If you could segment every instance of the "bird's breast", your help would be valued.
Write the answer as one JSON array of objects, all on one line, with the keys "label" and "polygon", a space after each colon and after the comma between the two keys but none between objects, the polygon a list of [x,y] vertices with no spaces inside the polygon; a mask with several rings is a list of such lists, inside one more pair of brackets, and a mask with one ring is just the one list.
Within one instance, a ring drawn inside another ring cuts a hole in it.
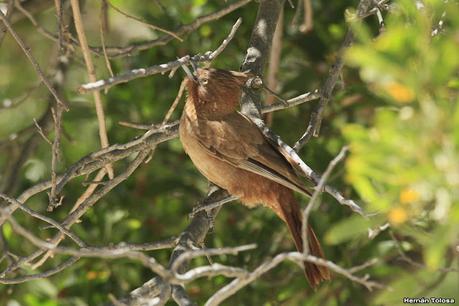
[{"label": "bird's breast", "polygon": [[238,169],[223,161],[213,156],[199,141],[198,127],[196,122],[192,122],[184,115],[181,120],[179,131],[179,135],[184,149],[196,167],[208,180],[225,189],[229,189],[231,182],[235,181],[236,173]]},{"label": "bird's breast", "polygon": [[247,206],[252,207],[258,204],[263,204],[275,209],[276,200],[274,199],[277,192],[278,184],[260,176],[239,168],[217,157],[205,148],[199,141],[199,127],[197,122],[189,119],[184,113],[181,120],[179,130],[179,136],[185,151],[201,174],[203,174],[209,181],[226,190],[231,194],[239,198]]}]

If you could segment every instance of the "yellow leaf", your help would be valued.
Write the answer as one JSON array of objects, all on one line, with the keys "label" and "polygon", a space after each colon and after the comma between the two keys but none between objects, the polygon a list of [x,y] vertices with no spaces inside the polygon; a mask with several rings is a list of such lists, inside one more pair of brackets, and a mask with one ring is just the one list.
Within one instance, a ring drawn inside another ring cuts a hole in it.
[{"label": "yellow leaf", "polygon": [[86,276],[88,280],[93,280],[97,278],[98,277],[98,273],[95,271],[89,271]]},{"label": "yellow leaf", "polygon": [[410,188],[405,188],[400,194],[400,200],[401,204],[409,204],[418,200],[419,198],[419,193],[416,191]]},{"label": "yellow leaf", "polygon": [[411,102],[414,98],[415,96],[413,91],[409,88],[404,85],[399,83],[392,82],[384,86],[388,94],[395,100],[400,103],[407,103]]},{"label": "yellow leaf", "polygon": [[395,225],[398,225],[403,223],[408,219],[408,215],[405,209],[400,207],[395,207],[390,210],[388,216],[389,222]]}]

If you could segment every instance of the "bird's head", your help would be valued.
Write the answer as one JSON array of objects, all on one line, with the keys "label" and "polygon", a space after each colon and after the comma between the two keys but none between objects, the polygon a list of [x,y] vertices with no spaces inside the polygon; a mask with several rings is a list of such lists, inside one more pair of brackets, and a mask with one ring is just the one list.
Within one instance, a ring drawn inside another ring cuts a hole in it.
[{"label": "bird's head", "polygon": [[195,105],[199,113],[206,116],[211,115],[219,116],[234,112],[238,107],[241,94],[242,88],[250,76],[246,73],[210,68],[197,68],[194,74],[188,73],[187,86],[189,97]]}]

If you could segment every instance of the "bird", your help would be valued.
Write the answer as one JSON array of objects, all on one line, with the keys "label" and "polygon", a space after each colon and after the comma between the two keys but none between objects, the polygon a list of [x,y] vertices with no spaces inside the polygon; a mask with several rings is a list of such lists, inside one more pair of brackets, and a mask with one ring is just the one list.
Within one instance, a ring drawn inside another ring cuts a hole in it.
[{"label": "bird", "polygon": [[[307,187],[287,155],[268,139],[264,135],[260,129],[250,118],[238,111],[243,86],[252,75],[248,73],[212,68],[197,68],[193,74],[188,70],[186,79],[187,97],[179,127],[179,136],[185,152],[202,175],[214,184],[236,197],[245,205],[251,208],[260,204],[270,209],[287,224],[297,250],[303,253],[302,226],[302,216],[299,204],[295,198],[294,191],[311,197],[311,192]],[[330,280],[330,272],[327,267],[304,261],[304,270],[306,278],[311,287],[316,288],[323,280]],[[309,251],[311,255],[325,259],[320,243],[311,226],[308,225],[307,232]]]}]

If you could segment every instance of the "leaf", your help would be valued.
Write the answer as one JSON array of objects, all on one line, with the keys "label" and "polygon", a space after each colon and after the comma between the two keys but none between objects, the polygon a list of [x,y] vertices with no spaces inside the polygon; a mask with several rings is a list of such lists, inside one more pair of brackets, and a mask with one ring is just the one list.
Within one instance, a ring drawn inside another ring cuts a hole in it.
[{"label": "leaf", "polygon": [[360,235],[367,233],[370,226],[370,222],[366,219],[360,216],[353,216],[334,225],[326,234],[325,237],[325,242],[328,244],[339,244],[343,242],[347,241]]},{"label": "leaf", "polygon": [[33,182],[37,182],[42,179],[44,178],[46,171],[46,166],[43,161],[36,159],[29,159],[25,164],[26,169],[25,176],[27,179]]}]

